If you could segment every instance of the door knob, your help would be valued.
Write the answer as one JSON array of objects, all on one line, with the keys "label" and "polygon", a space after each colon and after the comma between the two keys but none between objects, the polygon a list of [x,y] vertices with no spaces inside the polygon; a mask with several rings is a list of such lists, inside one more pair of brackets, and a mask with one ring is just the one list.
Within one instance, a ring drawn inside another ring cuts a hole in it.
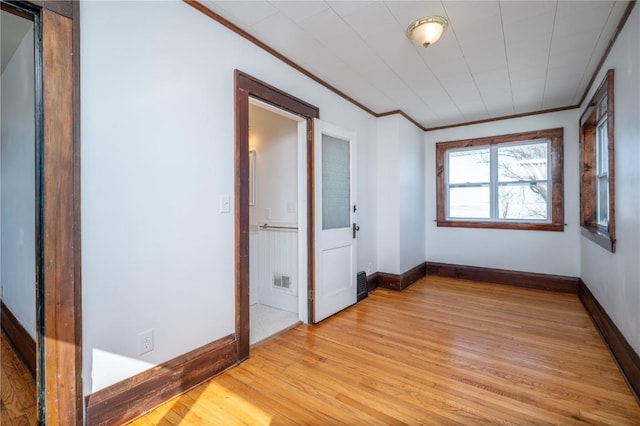
[{"label": "door knob", "polygon": [[352,224],[353,239],[357,238],[356,237],[356,232],[360,230],[360,227],[355,223]]}]

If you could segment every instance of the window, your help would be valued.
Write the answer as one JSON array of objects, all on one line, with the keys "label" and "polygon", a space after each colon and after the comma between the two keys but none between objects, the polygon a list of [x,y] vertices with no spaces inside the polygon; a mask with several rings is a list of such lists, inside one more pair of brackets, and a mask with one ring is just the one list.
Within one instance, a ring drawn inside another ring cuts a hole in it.
[{"label": "window", "polygon": [[563,128],[546,130],[468,140],[441,142],[436,145],[437,187],[437,226],[564,231],[563,184]]},{"label": "window", "polygon": [[589,103],[580,120],[581,182],[581,226],[585,236],[611,251],[615,251],[614,181],[613,130],[613,92],[614,70],[609,70],[602,83]]}]

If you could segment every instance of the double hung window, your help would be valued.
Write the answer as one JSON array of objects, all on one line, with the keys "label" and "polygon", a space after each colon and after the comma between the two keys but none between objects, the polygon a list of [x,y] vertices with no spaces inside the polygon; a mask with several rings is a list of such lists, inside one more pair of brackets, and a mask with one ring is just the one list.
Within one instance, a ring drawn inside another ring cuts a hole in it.
[{"label": "double hung window", "polygon": [[438,199],[438,226],[475,227],[547,230],[563,230],[562,146],[563,128],[478,139],[438,143],[436,148]]},{"label": "double hung window", "polygon": [[589,103],[580,120],[581,168],[581,224],[584,235],[611,251],[615,251],[614,167],[613,114],[613,84],[614,70],[609,70],[604,80]]}]

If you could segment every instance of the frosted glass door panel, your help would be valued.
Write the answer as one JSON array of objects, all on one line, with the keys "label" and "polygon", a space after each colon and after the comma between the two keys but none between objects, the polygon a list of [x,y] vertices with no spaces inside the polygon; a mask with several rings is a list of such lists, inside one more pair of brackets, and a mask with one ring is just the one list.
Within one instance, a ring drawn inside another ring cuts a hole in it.
[{"label": "frosted glass door panel", "polygon": [[322,134],[322,230],[350,227],[350,142],[345,140]]}]

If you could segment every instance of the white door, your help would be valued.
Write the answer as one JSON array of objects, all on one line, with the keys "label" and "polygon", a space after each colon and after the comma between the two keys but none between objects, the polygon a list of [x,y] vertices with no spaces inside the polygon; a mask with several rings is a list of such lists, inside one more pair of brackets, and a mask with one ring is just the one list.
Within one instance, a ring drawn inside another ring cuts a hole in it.
[{"label": "white door", "polygon": [[356,143],[355,134],[316,119],[314,123],[314,187],[315,209],[315,264],[314,309],[313,322],[318,322],[357,302],[356,268],[356,226],[355,201],[355,155]]}]

